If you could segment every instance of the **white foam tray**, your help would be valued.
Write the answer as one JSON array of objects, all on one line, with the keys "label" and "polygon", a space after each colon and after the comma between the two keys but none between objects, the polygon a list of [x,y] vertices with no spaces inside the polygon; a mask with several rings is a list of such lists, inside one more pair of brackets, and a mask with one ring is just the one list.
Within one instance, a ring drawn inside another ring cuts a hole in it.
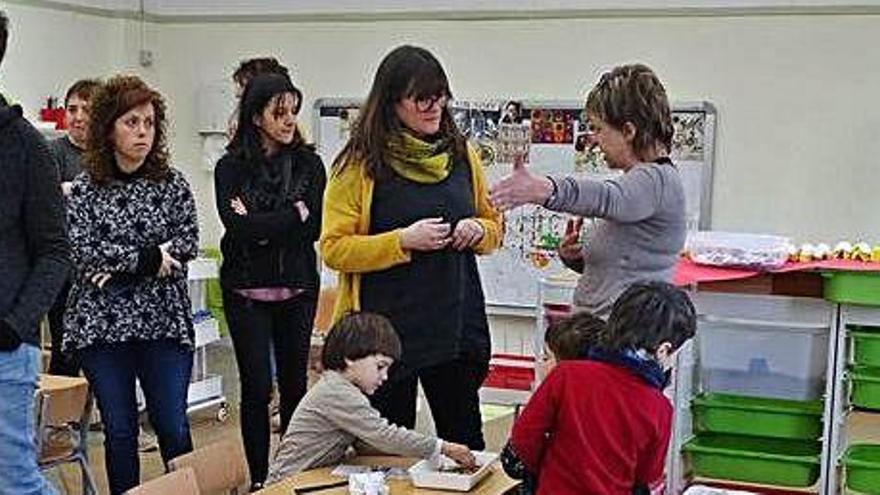
[{"label": "white foam tray", "polygon": [[[490,474],[491,468],[498,458],[498,454],[487,452],[473,452],[480,467],[474,474],[460,474],[444,472],[433,469],[428,460],[424,460],[412,466],[409,470],[413,485],[422,488],[459,491],[465,492],[470,490],[483,479]],[[454,465],[453,461],[443,457],[443,465]]]}]

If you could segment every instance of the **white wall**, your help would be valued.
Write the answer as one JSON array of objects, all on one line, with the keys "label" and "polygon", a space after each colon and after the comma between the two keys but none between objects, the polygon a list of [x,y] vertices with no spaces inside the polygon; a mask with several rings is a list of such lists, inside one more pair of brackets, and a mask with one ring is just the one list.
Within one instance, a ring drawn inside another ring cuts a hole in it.
[{"label": "white wall", "polygon": [[[713,221],[715,228],[790,234],[800,241],[863,238],[880,244],[880,223],[873,218],[880,205],[874,161],[878,151],[874,135],[880,126],[880,62],[872,50],[880,41],[880,15],[765,15],[761,16],[638,17],[448,22],[412,21],[345,23],[162,23],[150,25],[145,40],[156,56],[155,67],[143,73],[165,93],[171,105],[174,162],[187,171],[200,201],[204,245],[216,244],[220,230],[214,211],[210,171],[203,170],[196,121],[197,90],[203,83],[224,81],[240,58],[272,53],[294,68],[294,75],[309,99],[324,96],[364,96],[381,56],[397,43],[410,42],[430,47],[442,58],[459,98],[480,98],[513,95],[529,98],[581,98],[602,69],[621,62],[642,61],[656,68],[674,100],[710,100],[719,109]],[[140,34],[137,22],[7,4],[14,31],[8,59],[0,71],[1,87],[32,108],[49,92],[59,94],[73,78],[122,70],[135,70]],[[312,122],[308,105],[302,119]]]},{"label": "white wall", "polygon": [[[457,97],[476,98],[516,95],[531,98],[581,98],[602,69],[621,62],[643,61],[657,69],[674,100],[711,100],[719,109],[713,222],[716,228],[789,234],[802,241],[853,237],[880,242],[880,226],[873,214],[880,206],[874,160],[879,148],[873,136],[880,127],[880,64],[871,49],[880,42],[880,16],[760,16],[756,17],[696,17],[579,19],[567,20],[440,22],[414,21],[337,24],[328,23],[163,25],[157,52],[158,76],[176,111],[175,158],[190,167],[200,161],[193,111],[198,83],[226,78],[239,58],[272,53],[294,68],[295,77],[309,99],[324,96],[364,96],[381,55],[398,43],[409,42],[431,47],[444,61]],[[218,234],[212,206],[204,202],[204,240],[211,244]],[[203,200],[211,199],[210,173],[192,176]],[[302,117],[311,123],[309,111]]]},{"label": "white wall", "polygon": [[12,3],[6,4],[0,2],[0,7],[6,12],[11,24],[10,42],[5,59],[0,67],[0,91],[12,100],[22,104],[28,116],[33,116],[45,104],[47,95],[62,96],[70,84],[80,78],[102,76],[109,72],[124,69],[127,65],[126,47],[124,42],[129,21],[100,17],[73,12],[31,7]]}]

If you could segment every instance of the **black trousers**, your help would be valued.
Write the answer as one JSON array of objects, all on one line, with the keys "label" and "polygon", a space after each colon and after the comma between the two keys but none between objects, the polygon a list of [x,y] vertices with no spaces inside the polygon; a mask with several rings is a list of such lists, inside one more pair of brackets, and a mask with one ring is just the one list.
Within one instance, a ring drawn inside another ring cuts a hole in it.
[{"label": "black trousers", "polygon": [[485,444],[483,436],[478,391],[488,372],[488,361],[479,361],[467,359],[459,359],[432,366],[413,370],[395,370],[388,382],[379,389],[371,399],[371,403],[392,423],[411,429],[415,427],[416,415],[417,383],[421,381],[434,421],[438,437],[444,440],[463,444],[474,450],[485,450]]},{"label": "black trousers", "polygon": [[281,302],[263,302],[250,300],[230,290],[223,290],[224,308],[235,352],[241,388],[240,421],[244,446],[252,483],[263,483],[267,477],[270,440],[269,409],[273,378],[270,367],[270,353],[273,348],[277,371],[281,425],[284,432],[293,413],[306,391],[308,358],[310,341],[317,302],[315,294],[303,293],[289,300]]},{"label": "black trousers", "polygon": [[68,376],[79,376],[81,368],[81,364],[79,356],[75,353],[71,353],[63,352],[62,347],[64,332],[63,318],[66,308],[68,296],[71,288],[71,281],[69,278],[60,291],[53,305],[48,313],[48,320],[51,339],[51,355],[48,372],[50,374]]}]

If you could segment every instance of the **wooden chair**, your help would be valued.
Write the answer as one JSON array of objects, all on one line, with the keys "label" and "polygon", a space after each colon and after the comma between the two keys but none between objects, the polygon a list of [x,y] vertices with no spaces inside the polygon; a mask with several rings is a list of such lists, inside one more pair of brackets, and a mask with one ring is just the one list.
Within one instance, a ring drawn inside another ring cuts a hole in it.
[{"label": "wooden chair", "polygon": [[241,443],[234,440],[229,439],[214,443],[175,458],[169,462],[169,468],[173,471],[189,468],[193,470],[201,493],[206,495],[238,493],[246,482],[248,473],[244,460],[245,456]]},{"label": "wooden chair", "polygon": [[36,417],[36,435],[38,458],[38,464],[41,470],[47,470],[66,463],[76,463],[81,467],[83,493],[89,495],[97,495],[98,491],[88,460],[87,449],[87,435],[92,414],[92,398],[87,381],[83,378],[48,375],[40,375],[40,382],[35,401]]},{"label": "wooden chair", "polygon": [[201,495],[194,471],[190,468],[186,468],[180,470],[174,471],[144,483],[126,492],[127,495]]}]

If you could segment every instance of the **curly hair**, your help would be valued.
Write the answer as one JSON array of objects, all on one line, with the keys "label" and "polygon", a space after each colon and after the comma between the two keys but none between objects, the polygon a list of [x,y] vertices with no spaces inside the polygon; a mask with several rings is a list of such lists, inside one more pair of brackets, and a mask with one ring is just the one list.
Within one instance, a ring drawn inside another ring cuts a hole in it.
[{"label": "curly hair", "polygon": [[636,132],[632,145],[636,154],[641,157],[657,144],[663,145],[667,151],[671,151],[672,141],[674,131],[670,107],[664,86],[654,72],[648,67],[642,64],[630,64],[616,67],[610,71],[602,74],[599,81],[588,94],[585,107],[588,114],[594,114],[615,128],[621,129],[627,121],[632,123]]},{"label": "curly hair", "polygon": [[155,116],[155,134],[152,146],[139,170],[139,174],[151,180],[158,181],[166,177],[169,170],[166,131],[166,107],[163,97],[136,76],[120,75],[112,78],[96,91],[91,101],[90,121],[87,142],[87,150],[84,156],[84,166],[91,179],[96,183],[105,184],[117,174],[118,168],[115,157],[115,148],[112,137],[116,120],[132,109],[148,103],[152,104]]},{"label": "curly hair", "polygon": [[259,57],[242,60],[232,76],[233,81],[243,87],[254,77],[260,74],[269,73],[274,73],[290,77],[289,69],[280,63],[273,57]]}]

